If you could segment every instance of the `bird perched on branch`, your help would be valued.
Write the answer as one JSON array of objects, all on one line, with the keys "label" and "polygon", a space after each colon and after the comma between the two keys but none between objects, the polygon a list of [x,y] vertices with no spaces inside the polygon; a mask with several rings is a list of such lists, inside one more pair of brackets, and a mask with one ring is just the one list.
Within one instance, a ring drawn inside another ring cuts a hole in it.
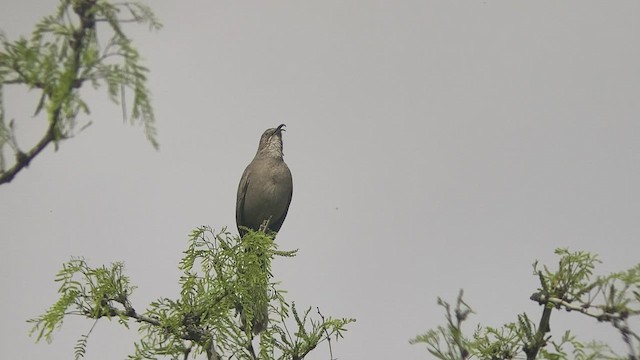
[{"label": "bird perched on branch", "polygon": [[[286,217],[292,196],[292,174],[283,159],[283,150],[282,135],[284,123],[277,127],[268,129],[261,136],[257,152],[254,158],[244,171],[238,187],[236,209],[236,221],[241,238],[245,235],[247,229],[278,232]],[[269,320],[268,292],[267,287],[268,279],[261,280],[253,278],[257,283],[251,286],[249,293],[256,297],[251,304],[244,304],[238,309],[240,314],[243,328],[247,326],[246,306],[250,306],[252,332],[257,335],[267,328]],[[249,247],[246,251],[253,251]],[[265,254],[256,254],[263,257]]]},{"label": "bird perched on branch", "polygon": [[243,236],[246,232],[242,227],[258,230],[278,232],[285,220],[292,197],[293,186],[291,173],[283,158],[283,150],[282,133],[286,125],[282,124],[277,127],[268,129],[261,136],[257,152],[254,158],[244,171],[238,187],[236,209],[236,221],[240,235]]}]

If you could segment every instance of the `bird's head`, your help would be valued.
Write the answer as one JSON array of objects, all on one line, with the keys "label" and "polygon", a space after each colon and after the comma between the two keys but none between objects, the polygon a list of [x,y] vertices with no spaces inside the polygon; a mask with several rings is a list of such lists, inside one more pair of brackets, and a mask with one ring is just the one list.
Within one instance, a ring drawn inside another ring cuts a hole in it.
[{"label": "bird's head", "polygon": [[268,156],[278,158],[283,158],[283,151],[282,132],[286,130],[283,128],[287,125],[281,123],[278,127],[265,130],[261,137],[257,154],[258,155]]}]

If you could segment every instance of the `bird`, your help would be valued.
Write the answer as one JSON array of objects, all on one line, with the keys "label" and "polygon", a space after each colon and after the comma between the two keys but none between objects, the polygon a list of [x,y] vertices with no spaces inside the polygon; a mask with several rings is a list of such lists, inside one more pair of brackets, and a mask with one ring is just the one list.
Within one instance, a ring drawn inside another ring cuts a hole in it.
[{"label": "bird", "polygon": [[283,158],[283,150],[282,133],[286,124],[280,124],[279,126],[265,130],[261,137],[256,155],[243,172],[237,191],[236,214],[236,222],[241,238],[246,232],[246,228],[256,231],[260,230],[278,233],[287,215],[292,198],[293,188],[292,176],[289,168]]},{"label": "bird", "polygon": [[[245,235],[248,229],[267,232],[278,233],[287,215],[293,192],[292,174],[283,159],[283,152],[282,133],[286,125],[282,124],[274,128],[266,129],[261,137],[256,155],[243,172],[237,191],[236,214],[236,222],[241,238]],[[259,334],[267,328],[269,321],[269,308],[268,303],[251,304],[253,318],[251,328],[254,335]],[[251,291],[255,294],[264,294],[264,298],[268,298],[268,290],[260,285]],[[243,328],[247,325],[245,310],[240,306],[239,311]],[[249,247],[246,251],[253,251]]]}]

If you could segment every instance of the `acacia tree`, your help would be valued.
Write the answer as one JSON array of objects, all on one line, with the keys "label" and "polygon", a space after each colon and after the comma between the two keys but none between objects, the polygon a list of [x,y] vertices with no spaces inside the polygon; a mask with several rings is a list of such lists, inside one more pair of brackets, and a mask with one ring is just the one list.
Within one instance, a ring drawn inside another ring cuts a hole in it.
[{"label": "acacia tree", "polygon": [[[543,359],[557,360],[568,359],[602,359],[637,360],[640,352],[640,334],[630,326],[631,318],[640,318],[640,264],[627,270],[603,276],[594,276],[593,272],[599,261],[596,255],[586,252],[571,252],[566,249],[558,249],[554,252],[560,256],[557,271],[541,265],[536,261],[533,265],[533,273],[539,280],[540,286],[530,299],[543,307],[537,324],[525,313],[517,315],[517,320],[499,327],[478,326],[472,336],[465,336],[461,326],[473,311],[464,301],[462,290],[454,306],[438,297],[438,304],[445,309],[446,326],[439,326],[409,341],[413,344],[425,344],[429,353],[439,360],[453,360],[478,359],[484,360],[515,359],[524,358],[528,360]],[[618,355],[605,343],[596,341],[586,342],[580,341],[567,329],[561,338],[555,339],[549,334],[552,312],[562,310],[590,317],[597,321],[611,324],[627,345],[627,355]]]},{"label": "acacia tree", "polygon": [[[141,123],[152,146],[158,147],[155,137],[154,118],[146,78],[148,71],[141,63],[139,55],[121,26],[129,22],[148,25],[150,29],[160,29],[160,24],[149,7],[137,2],[127,2],[111,3],[105,0],[61,0],[55,14],[43,18],[36,26],[30,38],[10,41],[0,32],[0,184],[8,183],[51,143],[57,149],[61,142],[72,137],[91,122],[83,122],[83,126],[78,126],[78,114],[89,115],[90,108],[82,98],[80,90],[88,82],[95,88],[106,86],[109,98],[123,107],[123,116],[129,116],[132,123]],[[16,130],[20,123],[14,119],[6,120],[2,93],[6,86],[22,86],[40,92],[40,100],[35,106],[34,116],[46,117],[47,127],[40,140],[25,150],[17,143]],[[127,89],[131,95],[131,109],[128,115],[125,103]],[[13,155],[9,160],[5,157],[8,153]]]},{"label": "acacia tree", "polygon": [[[326,340],[331,353],[331,338],[340,339],[346,328],[355,319],[325,317],[317,307],[315,312],[310,306],[301,311],[284,298],[284,292],[271,276],[271,260],[276,256],[285,258],[295,256],[296,251],[279,251],[271,236],[262,232],[249,231],[242,239],[223,230],[216,233],[206,225],[193,231],[179,267],[183,273],[180,278],[181,292],[176,298],[162,298],[150,304],[146,311],[140,313],[129,300],[135,288],[123,271],[125,266],[121,263],[92,268],[82,259],[73,259],[64,265],[55,280],[60,283],[60,299],[42,315],[29,321],[34,324],[32,332],[39,339],[51,341],[54,330],[60,327],[67,316],[79,316],[94,320],[94,326],[101,319],[114,319],[128,329],[131,322],[138,322],[141,339],[135,343],[135,350],[129,359],[152,359],[158,356],[167,356],[173,359],[187,359],[190,355],[206,354],[207,360],[230,359],[263,359],[300,360]],[[81,335],[75,347],[75,359],[83,358],[91,330]],[[269,317],[268,326],[256,335],[254,324],[263,323],[263,315]],[[267,314],[261,314],[262,308],[268,308]]]},{"label": "acacia tree", "polygon": [[[61,327],[67,316],[80,316],[93,320],[93,325],[87,333],[80,336],[74,351],[77,360],[87,353],[87,341],[96,323],[103,319],[115,320],[128,329],[131,323],[139,324],[140,338],[130,359],[144,359],[166,356],[175,359],[206,354],[207,359],[302,359],[325,340],[331,353],[331,338],[339,339],[353,319],[325,317],[318,308],[306,307],[300,312],[293,302],[288,302],[271,273],[271,260],[275,257],[293,257],[296,251],[277,251],[272,234],[251,231],[241,239],[225,231],[216,232],[204,226],[193,231],[179,268],[183,273],[180,279],[181,291],[175,298],[165,297],[152,303],[142,312],[130,301],[134,288],[124,270],[124,264],[119,262],[106,266],[91,267],[83,258],[73,258],[63,266],[57,276],[60,298],[42,315],[30,320],[36,340],[52,341],[54,331]],[[89,115],[89,106],[82,98],[80,90],[88,82],[95,88],[106,86],[110,100],[123,106],[123,116],[143,125],[148,140],[156,147],[154,116],[146,83],[147,69],[141,65],[139,55],[122,28],[123,23],[147,24],[151,29],[159,29],[160,25],[150,8],[138,2],[111,3],[105,0],[61,0],[54,15],[46,17],[38,23],[30,38],[12,42],[0,35],[0,184],[8,183],[51,143],[57,148],[62,141],[72,137],[89,123],[78,126],[78,114]],[[40,92],[40,98],[34,113],[47,118],[47,128],[41,139],[27,150],[21,149],[15,135],[19,122],[6,119],[2,94],[6,86],[20,85]],[[128,115],[125,103],[127,89],[131,94],[131,111]],[[267,328],[258,332],[255,324],[265,325],[265,317],[269,320]],[[8,152],[13,154],[12,159],[4,158]]]}]

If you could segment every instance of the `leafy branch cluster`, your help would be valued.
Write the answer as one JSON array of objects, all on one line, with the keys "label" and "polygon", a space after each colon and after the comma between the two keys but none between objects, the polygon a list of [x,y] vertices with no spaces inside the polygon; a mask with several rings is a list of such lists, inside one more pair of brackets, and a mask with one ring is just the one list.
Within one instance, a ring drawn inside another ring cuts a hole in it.
[{"label": "leafy branch cluster", "polygon": [[[326,318],[318,311],[319,318],[312,315],[310,307],[301,313],[293,303],[289,304],[284,298],[284,293],[272,279],[270,262],[275,256],[294,257],[297,251],[278,251],[272,237],[262,232],[250,232],[242,239],[232,236],[225,230],[215,233],[211,228],[204,226],[193,231],[180,266],[183,274],[180,279],[181,291],[176,299],[162,298],[153,302],[143,314],[138,313],[129,300],[134,288],[123,273],[123,263],[116,263],[108,267],[90,268],[83,259],[73,259],[64,265],[55,280],[61,283],[59,300],[44,314],[29,321],[34,324],[31,334],[37,334],[37,340],[52,340],[53,331],[61,326],[66,315],[79,315],[96,321],[102,318],[115,319],[128,329],[131,320],[139,323],[140,340],[135,343],[135,351],[129,359],[146,359],[164,356],[179,360],[205,353],[208,359],[302,359],[324,341],[341,338],[346,326],[356,320]],[[78,339],[75,353],[77,359],[84,356],[89,332]],[[258,338],[258,347],[254,347],[254,340]]]},{"label": "leafy branch cluster", "polygon": [[[439,359],[446,360],[476,359],[489,360],[525,358],[529,360],[540,359],[560,360],[565,359],[616,359],[637,360],[640,352],[640,335],[629,326],[629,318],[640,315],[640,264],[625,271],[594,277],[593,271],[600,262],[596,256],[587,252],[571,252],[566,249],[558,249],[554,252],[560,257],[558,267],[555,271],[536,262],[533,264],[534,274],[539,279],[540,287],[530,298],[542,306],[542,311],[537,326],[526,313],[519,314],[516,321],[498,328],[478,326],[470,339],[464,336],[461,325],[473,311],[463,300],[463,292],[461,291],[454,306],[438,298],[438,304],[444,308],[447,324],[428,331],[411,340],[412,344],[426,344],[428,352]],[[554,340],[549,333],[552,310],[563,310],[570,312],[576,312],[595,319],[600,322],[609,322],[618,332],[627,345],[627,354],[623,356],[615,354],[609,346],[600,342],[581,342],[567,330],[560,339]]]},{"label": "leafy branch cluster", "polygon": [[[29,165],[30,161],[52,142],[57,147],[60,141],[74,136],[77,125],[76,119],[79,113],[89,114],[90,109],[80,95],[79,89],[88,81],[95,89],[105,84],[111,101],[122,105],[126,117],[125,89],[129,89],[133,95],[130,121],[142,123],[147,137],[154,147],[158,146],[155,136],[154,119],[147,82],[148,69],[142,66],[139,54],[123,31],[122,24],[129,22],[144,24],[155,30],[161,27],[150,8],[138,2],[125,2],[113,4],[105,0],[61,0],[55,14],[44,18],[37,24],[29,39],[22,38],[12,42],[0,33],[0,184],[11,182],[17,173]],[[5,119],[3,96],[4,87],[9,85],[21,85],[40,92],[40,99],[35,109],[34,116],[45,110],[48,121],[47,130],[41,139],[28,150],[21,149],[16,138],[16,121]],[[7,161],[5,154],[9,149],[14,155],[14,161]],[[101,31],[98,37],[99,24],[106,24],[107,29]],[[108,39],[102,45],[100,38]]]}]

